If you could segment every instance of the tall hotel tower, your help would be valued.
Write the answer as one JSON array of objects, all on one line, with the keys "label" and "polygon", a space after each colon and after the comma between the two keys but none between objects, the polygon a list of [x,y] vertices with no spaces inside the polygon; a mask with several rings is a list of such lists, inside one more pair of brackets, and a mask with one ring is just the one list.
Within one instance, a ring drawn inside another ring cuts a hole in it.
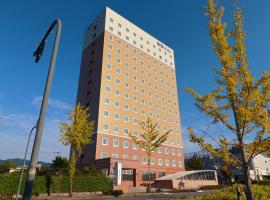
[{"label": "tall hotel tower", "polygon": [[114,178],[115,187],[126,190],[130,188],[139,186],[148,180],[147,167],[147,160],[145,151],[134,144],[126,133],[128,131],[140,136],[142,131],[138,122],[150,118],[159,125],[160,132],[163,133],[170,129],[172,129],[167,141],[157,151],[153,152],[151,160],[151,179],[178,172],[184,171],[184,160],[177,89],[174,56],[174,51],[169,47],[107,7],[93,22],[86,30],[84,40],[78,90],[77,101],[90,108],[91,120],[95,120],[96,128],[92,143],[86,146],[84,153],[77,163],[82,166],[94,164],[97,168],[102,170],[109,176]]}]

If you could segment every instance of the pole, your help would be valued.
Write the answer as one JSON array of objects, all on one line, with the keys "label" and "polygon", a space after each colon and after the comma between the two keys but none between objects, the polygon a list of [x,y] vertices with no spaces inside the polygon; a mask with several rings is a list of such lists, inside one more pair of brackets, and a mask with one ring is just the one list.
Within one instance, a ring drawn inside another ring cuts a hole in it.
[{"label": "pole", "polygon": [[[61,32],[61,21],[57,18],[51,25],[38,48],[39,51],[40,46],[42,46],[40,56],[43,50],[46,39],[52,30],[55,25],[57,25],[57,32],[55,38],[54,44],[53,51],[51,58],[48,74],[46,83],[42,102],[39,118],[37,127],[37,131],[35,137],[34,143],[31,156],[30,165],[25,188],[23,200],[31,200],[33,186],[36,172],[36,168],[37,164],[41,141],[45,118],[46,111],[50,92],[53,76],[55,63]],[[36,62],[38,61],[37,59]]]},{"label": "pole", "polygon": [[18,190],[17,188],[16,200],[18,200],[21,186],[23,176],[25,163],[26,163],[26,158],[28,150],[30,139],[33,131],[36,129],[37,125],[35,125],[31,130],[29,134],[26,148],[24,158],[23,164],[20,177],[19,181]]}]

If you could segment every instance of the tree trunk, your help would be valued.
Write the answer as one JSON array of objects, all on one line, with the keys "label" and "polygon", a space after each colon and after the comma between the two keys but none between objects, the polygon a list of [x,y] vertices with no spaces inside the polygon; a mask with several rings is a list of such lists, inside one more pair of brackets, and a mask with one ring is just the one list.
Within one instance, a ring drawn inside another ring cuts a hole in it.
[{"label": "tree trunk", "polygon": [[249,164],[251,163],[248,163],[246,153],[244,147],[242,146],[240,150],[241,150],[242,158],[243,165],[242,163],[243,170],[244,180],[245,189],[245,193],[247,200],[255,200],[252,190],[252,186],[250,177]]},{"label": "tree trunk", "polygon": [[74,155],[75,157],[74,152],[74,148],[73,150],[72,145],[70,150],[69,165],[69,177],[70,175],[69,182],[69,197],[72,197],[73,196],[72,192],[73,184],[73,179],[75,167],[74,164],[75,166]]},{"label": "tree trunk", "polygon": [[148,183],[147,192],[149,193],[151,188],[151,184],[150,175],[150,157],[148,157]]},{"label": "tree trunk", "polygon": [[245,166],[244,169],[244,178],[245,192],[247,199],[248,200],[255,200],[252,190],[252,186],[250,177],[249,166]]}]

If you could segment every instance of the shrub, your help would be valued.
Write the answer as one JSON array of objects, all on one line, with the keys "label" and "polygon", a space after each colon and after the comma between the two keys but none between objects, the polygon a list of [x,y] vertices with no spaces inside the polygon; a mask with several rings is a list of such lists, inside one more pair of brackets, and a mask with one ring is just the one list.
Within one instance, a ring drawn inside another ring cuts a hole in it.
[{"label": "shrub", "polygon": [[[74,177],[73,187],[73,191],[76,192],[87,192],[104,191],[108,191],[112,189],[112,182],[110,178],[106,177],[103,175],[99,175],[97,176],[90,176],[78,177]],[[1,175],[0,176],[0,200],[3,200],[1,199],[1,195],[16,194],[19,180],[19,176]],[[63,177],[52,177],[52,181],[50,191],[53,193],[59,193],[68,192],[69,190],[69,177],[65,176]],[[39,194],[43,193],[47,193],[46,182],[46,177],[44,176],[36,176],[34,184],[33,193]],[[22,182],[22,186],[21,191],[24,191],[24,189],[26,177],[24,177]]]},{"label": "shrub", "polygon": [[123,194],[123,191],[121,190],[113,190],[112,192],[112,196],[113,194],[116,198],[117,197]]}]

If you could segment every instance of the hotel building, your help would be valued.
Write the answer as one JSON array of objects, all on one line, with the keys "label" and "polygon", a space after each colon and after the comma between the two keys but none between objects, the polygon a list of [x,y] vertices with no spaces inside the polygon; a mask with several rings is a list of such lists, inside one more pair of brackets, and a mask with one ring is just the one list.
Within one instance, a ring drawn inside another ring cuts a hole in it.
[{"label": "hotel building", "polygon": [[169,47],[107,7],[86,29],[84,38],[77,102],[90,108],[90,120],[95,120],[96,128],[92,143],[86,146],[83,154],[77,164],[83,166],[94,164],[114,180],[115,187],[126,191],[131,188],[139,186],[148,180],[147,167],[147,159],[145,151],[134,144],[127,134],[127,130],[140,137],[142,131],[138,122],[150,118],[157,123],[161,134],[172,128],[167,140],[161,147],[152,153],[151,163],[151,178],[154,179],[166,175],[178,172],[185,171],[179,108],[174,56],[174,51]]}]

